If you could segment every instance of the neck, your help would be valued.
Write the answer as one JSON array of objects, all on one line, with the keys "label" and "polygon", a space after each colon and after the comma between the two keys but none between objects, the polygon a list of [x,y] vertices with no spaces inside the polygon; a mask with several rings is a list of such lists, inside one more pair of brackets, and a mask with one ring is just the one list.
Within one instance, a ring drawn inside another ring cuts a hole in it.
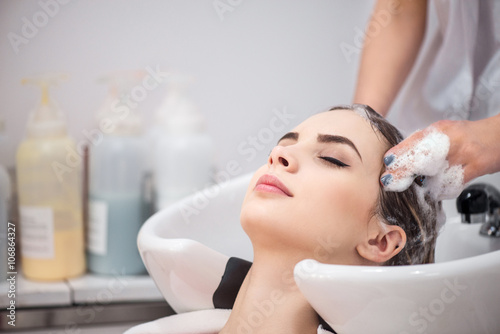
[{"label": "neck", "polygon": [[315,333],[319,324],[318,317],[316,313],[298,289],[293,278],[294,265],[302,259],[289,260],[284,260],[283,254],[266,254],[254,254],[254,262],[240,289],[229,319],[219,334],[242,333],[281,333],[294,334]]}]

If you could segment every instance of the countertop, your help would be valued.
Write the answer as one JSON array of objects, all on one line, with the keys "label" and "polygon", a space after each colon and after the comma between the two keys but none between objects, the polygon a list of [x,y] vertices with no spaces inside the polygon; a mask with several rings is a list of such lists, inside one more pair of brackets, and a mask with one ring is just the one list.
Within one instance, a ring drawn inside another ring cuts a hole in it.
[{"label": "countertop", "polygon": [[[170,306],[166,303],[154,282],[148,275],[132,276],[111,275],[107,276],[88,274],[77,278],[56,282],[39,282],[26,279],[21,273],[7,276],[14,277],[15,286],[10,285],[8,280],[0,283],[0,299],[1,315],[4,320],[7,316],[7,322],[1,321],[0,330],[13,330],[75,326],[81,326],[101,324],[116,324],[127,322],[141,322],[148,321],[174,313]],[[15,327],[8,324],[10,313],[15,315]],[[13,312],[8,308],[12,303],[16,306]]]}]

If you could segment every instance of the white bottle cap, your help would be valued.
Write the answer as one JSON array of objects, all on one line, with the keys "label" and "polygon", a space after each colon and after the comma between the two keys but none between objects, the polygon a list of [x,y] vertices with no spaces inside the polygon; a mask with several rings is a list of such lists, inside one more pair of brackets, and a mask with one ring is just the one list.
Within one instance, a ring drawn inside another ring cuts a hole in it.
[{"label": "white bottle cap", "polygon": [[186,97],[185,92],[191,80],[190,78],[179,75],[174,76],[170,76],[168,82],[167,95],[157,112],[156,117],[164,130],[171,134],[187,134],[200,133],[205,130],[205,121],[201,113],[199,113],[195,105]]},{"label": "white bottle cap", "polygon": [[103,104],[99,109],[96,116],[98,124],[104,120],[107,122],[109,130],[106,134],[119,135],[137,135],[143,133],[143,119],[140,113],[136,107],[138,103],[131,98],[131,92],[134,87],[140,84],[145,75],[145,71],[135,70],[130,71],[119,71],[111,73],[101,78],[100,81],[108,83],[109,87],[108,95]]}]

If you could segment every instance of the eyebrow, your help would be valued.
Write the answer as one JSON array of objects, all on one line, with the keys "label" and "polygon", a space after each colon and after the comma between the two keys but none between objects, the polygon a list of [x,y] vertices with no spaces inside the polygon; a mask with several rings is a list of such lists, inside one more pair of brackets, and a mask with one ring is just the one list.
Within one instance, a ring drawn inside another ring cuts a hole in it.
[{"label": "eyebrow", "polygon": [[284,135],[278,140],[278,143],[282,141],[283,140],[287,139],[291,139],[297,141],[299,137],[299,134],[296,132],[289,132]]},{"label": "eyebrow", "polygon": [[[317,139],[318,142],[323,143],[335,143],[344,144],[352,148],[356,153],[359,157],[362,162],[362,157],[354,143],[349,139],[343,136],[327,134],[318,134]],[[279,139],[278,143],[286,139],[291,139],[297,141],[299,137],[299,133],[295,132],[288,132],[283,136]]]},{"label": "eyebrow", "polygon": [[336,143],[345,144],[352,148],[356,153],[359,157],[362,162],[362,158],[357,148],[352,141],[347,138],[343,136],[326,134],[318,134],[317,141],[323,143]]}]

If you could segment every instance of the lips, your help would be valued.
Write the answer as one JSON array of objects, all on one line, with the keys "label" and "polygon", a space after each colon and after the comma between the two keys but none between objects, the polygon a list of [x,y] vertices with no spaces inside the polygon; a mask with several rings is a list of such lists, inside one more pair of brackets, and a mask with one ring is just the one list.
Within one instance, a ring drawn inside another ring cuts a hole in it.
[{"label": "lips", "polygon": [[293,197],[292,193],[288,189],[275,175],[265,174],[259,178],[255,186],[255,190],[259,191],[284,195],[289,197]]}]

